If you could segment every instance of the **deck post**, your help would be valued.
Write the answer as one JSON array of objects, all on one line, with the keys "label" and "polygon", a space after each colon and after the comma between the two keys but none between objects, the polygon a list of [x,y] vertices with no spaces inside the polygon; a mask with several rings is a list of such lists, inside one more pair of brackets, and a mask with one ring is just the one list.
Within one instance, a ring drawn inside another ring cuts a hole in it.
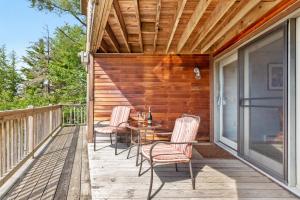
[{"label": "deck post", "polygon": [[[27,107],[29,108],[27,109],[32,109],[32,111],[30,115],[29,117],[28,115],[28,135],[29,135],[28,139],[29,153],[33,152],[34,150],[34,126],[33,122],[34,124],[33,115],[33,106],[31,105]],[[34,153],[32,154],[33,156],[34,158]]]},{"label": "deck post", "polygon": [[88,131],[87,138],[89,143],[93,142],[94,123],[94,61],[93,56],[91,53],[90,56],[88,67],[88,91],[87,89],[88,95],[87,94],[88,100],[88,124],[87,122],[88,127]]}]

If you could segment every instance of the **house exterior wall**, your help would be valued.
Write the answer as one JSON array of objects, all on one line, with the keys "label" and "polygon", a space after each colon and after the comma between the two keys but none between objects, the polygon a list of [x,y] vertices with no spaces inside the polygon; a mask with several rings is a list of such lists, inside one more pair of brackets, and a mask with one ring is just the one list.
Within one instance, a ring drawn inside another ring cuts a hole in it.
[{"label": "house exterior wall", "polygon": [[[209,55],[124,55],[116,56],[94,55],[94,122],[109,118],[113,107],[119,105],[127,105],[138,111],[148,111],[148,106],[151,106],[154,120],[161,121],[164,129],[169,130],[173,129],[175,119],[183,113],[189,113],[201,116],[201,123],[198,135],[198,139],[203,140],[209,140],[210,133],[210,84]],[[195,66],[199,64],[202,78],[196,81],[193,70]]]}]

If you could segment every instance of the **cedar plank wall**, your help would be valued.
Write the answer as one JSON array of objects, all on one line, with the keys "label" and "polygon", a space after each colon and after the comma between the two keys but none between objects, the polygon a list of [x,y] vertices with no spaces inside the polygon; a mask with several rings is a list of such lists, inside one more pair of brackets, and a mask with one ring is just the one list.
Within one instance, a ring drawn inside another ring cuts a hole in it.
[{"label": "cedar plank wall", "polygon": [[[209,55],[123,55],[115,56],[95,55],[94,62],[94,120],[97,121],[109,118],[113,107],[117,105],[127,105],[139,111],[143,111],[146,105],[151,105],[154,120],[158,120],[162,122],[164,129],[169,130],[173,129],[175,119],[183,113],[195,114],[201,116],[201,122],[198,134],[198,140],[209,140],[210,120],[210,104]],[[195,80],[193,69],[196,64],[200,65],[202,80]]]}]

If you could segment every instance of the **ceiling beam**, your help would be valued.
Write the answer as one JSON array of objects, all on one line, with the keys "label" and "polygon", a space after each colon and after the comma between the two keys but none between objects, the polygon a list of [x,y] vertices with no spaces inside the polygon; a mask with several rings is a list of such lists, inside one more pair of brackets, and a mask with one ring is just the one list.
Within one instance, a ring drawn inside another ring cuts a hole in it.
[{"label": "ceiling beam", "polygon": [[169,38],[168,41],[165,53],[167,54],[171,45],[172,42],[176,31],[181,17],[184,10],[184,8],[186,4],[187,0],[180,0],[182,1],[178,1],[177,12],[176,16],[174,20],[174,24]]},{"label": "ceiling beam", "polygon": [[141,27],[140,13],[139,10],[139,4],[138,0],[133,0],[134,6],[135,6],[136,16],[137,23],[138,27],[139,43],[141,51],[142,52],[144,52],[143,45]]},{"label": "ceiling beam", "polygon": [[156,50],[157,39],[159,28],[160,13],[161,9],[161,0],[157,0],[156,14],[155,29],[155,34],[153,44],[153,52],[157,51]]},{"label": "ceiling beam", "polygon": [[109,24],[107,23],[105,30],[105,31],[108,36],[109,41],[113,48],[115,52],[119,53],[120,51],[119,43],[118,42]]},{"label": "ceiling beam", "polygon": [[[213,1],[214,0],[200,0],[196,7],[181,37],[178,43],[177,48],[177,52],[180,53],[183,48],[190,37],[190,36],[196,27],[198,23],[203,16],[208,7]],[[221,3],[220,1],[219,3]]]},{"label": "ceiling beam", "polygon": [[229,12],[230,12],[234,5],[236,4],[237,0],[222,0],[222,3],[218,3],[216,7],[210,15],[210,16],[205,23],[201,28],[201,31],[196,39],[193,43],[191,48],[191,52],[193,52],[206,37],[215,27],[222,18]]},{"label": "ceiling beam", "polygon": [[244,0],[239,3],[244,3],[243,7],[242,7],[236,15],[223,27],[222,28],[206,45],[205,44],[203,48],[201,48],[201,53],[205,53],[206,52],[223,36],[232,28],[244,17],[254,8],[263,0]]},{"label": "ceiling beam", "polygon": [[109,15],[111,8],[112,4],[112,0],[96,0],[95,5],[96,6],[94,10],[94,17],[92,27],[92,48],[92,52],[97,52],[97,49],[100,48],[102,39],[105,31],[105,29]]},{"label": "ceiling beam", "polygon": [[114,16],[117,20],[119,26],[121,30],[121,35],[124,41],[125,45],[126,48],[128,53],[132,52],[131,51],[128,41],[128,34],[124,20],[123,16],[121,12],[120,6],[118,2],[118,0],[113,0],[113,7],[112,9]]},{"label": "ceiling beam", "polygon": [[107,44],[103,39],[100,46],[100,48],[104,53],[108,53],[108,50],[109,48]]}]

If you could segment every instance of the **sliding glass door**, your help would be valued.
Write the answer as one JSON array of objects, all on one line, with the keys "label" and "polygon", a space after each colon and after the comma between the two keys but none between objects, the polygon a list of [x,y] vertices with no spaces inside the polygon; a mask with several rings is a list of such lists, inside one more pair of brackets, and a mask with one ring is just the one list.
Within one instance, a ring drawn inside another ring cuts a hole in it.
[{"label": "sliding glass door", "polygon": [[286,122],[286,92],[287,86],[286,82],[287,68],[286,28],[283,26],[269,33],[247,46],[241,50],[239,59],[243,67],[240,74],[240,106],[241,116],[240,120],[241,126],[240,132],[242,133],[241,149],[243,156],[247,159],[280,179],[284,179],[285,150],[286,130],[285,126]]},{"label": "sliding glass door", "polygon": [[238,122],[237,118],[238,100],[237,96],[238,94],[237,85],[238,81],[238,75],[237,68],[238,70],[237,54],[234,54],[222,60],[219,63],[219,97],[218,101],[219,117],[219,140],[223,143],[235,150],[237,149],[237,128]]}]

